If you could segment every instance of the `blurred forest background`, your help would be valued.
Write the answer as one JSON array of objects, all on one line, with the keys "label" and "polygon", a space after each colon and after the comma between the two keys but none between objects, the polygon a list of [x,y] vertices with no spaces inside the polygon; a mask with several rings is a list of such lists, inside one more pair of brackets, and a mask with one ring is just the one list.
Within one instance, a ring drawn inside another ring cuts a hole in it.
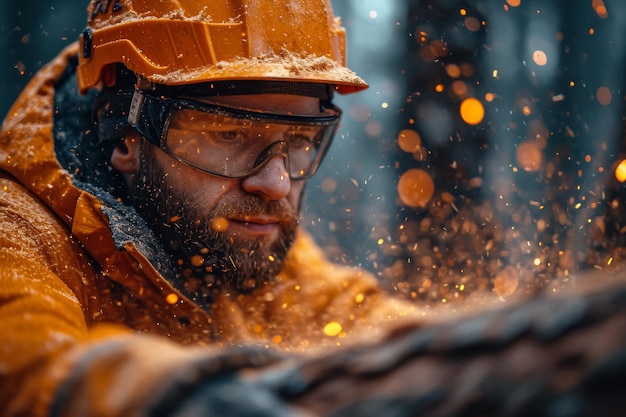
[{"label": "blurred forest background", "polygon": [[[577,270],[610,268],[626,259],[622,249],[626,241],[625,185],[626,173],[625,131],[626,79],[626,2],[619,0],[333,0],[333,5],[348,31],[348,65],[370,83],[370,89],[360,94],[336,98],[346,115],[334,145],[319,174],[309,183],[304,223],[334,260],[365,267],[377,274],[387,289],[401,296],[435,304],[492,295],[502,299],[550,285],[557,291]],[[86,22],[86,1],[70,0],[37,0],[26,3],[4,1],[0,15],[0,43],[5,56],[0,65],[0,114],[4,115],[30,77],[62,48],[77,39]]]}]

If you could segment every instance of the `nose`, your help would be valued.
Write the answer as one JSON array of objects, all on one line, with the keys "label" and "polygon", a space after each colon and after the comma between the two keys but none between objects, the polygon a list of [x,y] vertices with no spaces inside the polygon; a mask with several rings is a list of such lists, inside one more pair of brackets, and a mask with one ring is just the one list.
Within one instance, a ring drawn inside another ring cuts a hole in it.
[{"label": "nose", "polygon": [[276,155],[269,160],[261,169],[242,180],[242,187],[246,192],[257,195],[266,201],[273,200],[279,200],[287,196],[291,190],[291,181],[285,165],[285,158],[281,155]]}]

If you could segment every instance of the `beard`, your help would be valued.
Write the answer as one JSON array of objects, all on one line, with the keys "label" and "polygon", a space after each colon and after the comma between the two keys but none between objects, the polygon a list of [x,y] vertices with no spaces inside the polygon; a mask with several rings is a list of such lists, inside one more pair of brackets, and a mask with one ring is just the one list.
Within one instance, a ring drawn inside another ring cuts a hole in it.
[{"label": "beard", "polygon": [[[299,218],[298,212],[282,201],[265,201],[255,195],[249,195],[231,204],[225,204],[208,210],[194,199],[189,187],[175,186],[154,156],[153,145],[143,143],[141,155],[140,168],[131,187],[133,206],[147,222],[177,263],[185,290],[207,300],[211,300],[213,292],[226,288],[236,293],[248,293],[268,282],[282,270],[284,259],[294,240]],[[273,241],[258,237],[245,237],[227,233],[229,217],[242,218],[256,215],[265,215],[280,219],[278,237]]]}]

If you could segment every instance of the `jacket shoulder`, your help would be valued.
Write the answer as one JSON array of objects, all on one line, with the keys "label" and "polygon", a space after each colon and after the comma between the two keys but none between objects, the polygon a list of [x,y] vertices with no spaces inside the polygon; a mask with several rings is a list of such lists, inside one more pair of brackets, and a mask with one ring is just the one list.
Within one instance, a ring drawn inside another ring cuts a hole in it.
[{"label": "jacket shoulder", "polygon": [[[69,288],[85,307],[88,300],[84,289],[90,281],[94,280],[94,272],[89,259],[78,243],[72,237],[70,232],[56,214],[23,186],[9,176],[0,176],[0,227],[4,232],[0,237],[0,250],[4,253],[4,257],[19,257],[27,260],[30,266],[41,266],[53,273]],[[25,268],[25,265],[9,264],[0,267],[6,270],[12,269],[16,270]]]}]

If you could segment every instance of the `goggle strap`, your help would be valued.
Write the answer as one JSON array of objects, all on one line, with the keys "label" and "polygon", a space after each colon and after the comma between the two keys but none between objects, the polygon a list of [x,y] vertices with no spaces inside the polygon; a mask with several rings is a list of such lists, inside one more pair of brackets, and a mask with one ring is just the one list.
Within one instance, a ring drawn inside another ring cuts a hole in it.
[{"label": "goggle strap", "polygon": [[144,100],[145,96],[137,90],[135,90],[132,98],[129,110],[128,117],[128,121],[131,126],[136,126],[139,122],[140,115]]},{"label": "goggle strap", "polygon": [[155,145],[160,146],[161,134],[165,120],[164,117],[172,106],[172,102],[160,99],[144,94],[139,90],[135,90],[128,113],[128,123],[147,139]]},{"label": "goggle strap", "polygon": [[137,88],[140,90],[149,90],[151,94],[159,96],[172,97],[177,97],[188,96],[190,97],[211,96],[246,95],[263,94],[282,94],[297,95],[315,97],[325,101],[329,101],[333,98],[334,86],[320,83],[268,81],[253,80],[251,81],[237,81],[236,83],[229,81],[225,81],[178,86],[168,86],[150,83],[147,85],[138,82]]}]

